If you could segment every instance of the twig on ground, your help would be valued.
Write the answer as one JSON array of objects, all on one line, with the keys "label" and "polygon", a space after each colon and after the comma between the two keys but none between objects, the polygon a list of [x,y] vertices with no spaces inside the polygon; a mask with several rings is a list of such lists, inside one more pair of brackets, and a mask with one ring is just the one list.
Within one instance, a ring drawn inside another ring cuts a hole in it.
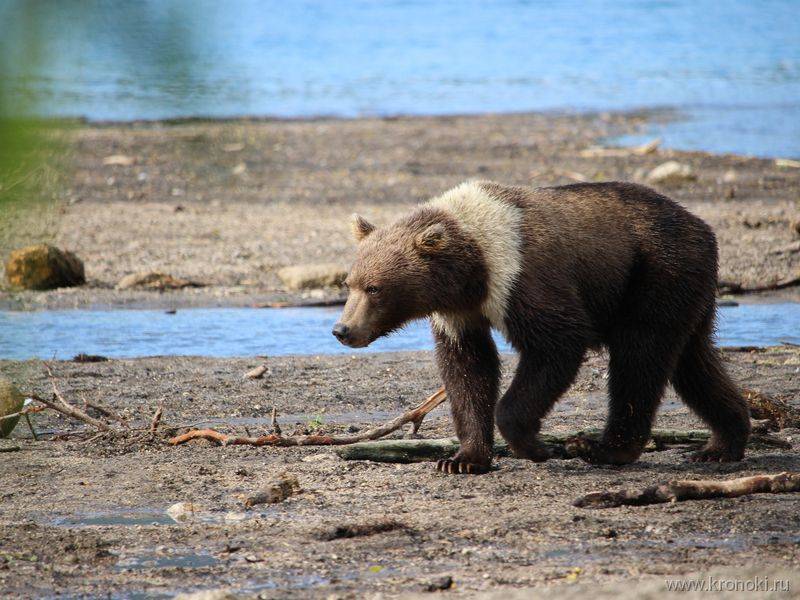
[{"label": "twig on ground", "polygon": [[95,402],[90,401],[83,396],[81,396],[85,407],[91,408],[95,410],[104,416],[120,423],[127,427],[128,425],[127,421],[122,417],[111,410]]},{"label": "twig on ground", "polygon": [[345,445],[367,440],[374,440],[385,436],[399,429],[407,423],[414,423],[417,429],[426,415],[446,400],[446,393],[444,387],[442,387],[416,407],[382,425],[356,434],[340,436],[320,435],[281,436],[280,434],[272,434],[255,438],[230,436],[211,429],[196,429],[170,439],[169,444],[178,445],[193,439],[207,439],[225,445],[282,446]]},{"label": "twig on ground", "polygon": [[636,506],[692,500],[720,498],[731,498],[758,493],[788,493],[800,491],[800,473],[783,472],[778,474],[764,474],[723,481],[701,480],[676,480],[646,488],[642,490],[598,491],[584,495],[573,502],[574,506],[582,508],[611,508],[626,505]]},{"label": "twig on ground", "polygon": [[24,409],[18,412],[2,416],[0,416],[0,421],[20,417],[26,416],[30,414],[41,412],[48,408],[45,406],[29,406]]},{"label": "twig on ground", "polygon": [[272,407],[271,422],[272,433],[277,436],[280,436],[282,432],[277,420],[277,411],[276,407]]},{"label": "twig on ground", "polygon": [[107,424],[90,416],[80,409],[71,404],[64,399],[57,387],[52,370],[48,364],[44,363],[47,372],[51,382],[54,397],[57,401],[41,397],[36,395],[30,397],[54,410],[78,420],[82,421],[102,431],[112,431],[112,428]]},{"label": "twig on ground", "polygon": [[154,414],[151,421],[150,426],[150,431],[151,435],[155,435],[157,431],[159,425],[163,414],[163,404],[160,404]]},{"label": "twig on ground", "polygon": [[742,391],[750,409],[751,417],[755,419],[768,421],[772,429],[783,429],[789,427],[800,427],[800,411],[782,400],[767,395],[758,391],[745,388]]}]

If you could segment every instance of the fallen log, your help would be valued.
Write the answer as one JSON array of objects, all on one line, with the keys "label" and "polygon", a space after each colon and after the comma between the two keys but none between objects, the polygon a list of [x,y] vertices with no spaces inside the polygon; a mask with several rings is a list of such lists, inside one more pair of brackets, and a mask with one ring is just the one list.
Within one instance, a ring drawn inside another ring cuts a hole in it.
[{"label": "fallen log", "polygon": [[[170,439],[169,443],[173,445],[183,444],[193,439],[205,439],[225,445],[276,446],[282,447],[297,446],[345,445],[368,440],[374,440],[385,436],[399,429],[408,423],[412,423],[412,434],[417,432],[425,416],[432,410],[444,402],[447,396],[444,387],[442,387],[416,407],[388,422],[379,426],[357,434],[340,436],[324,435],[281,436],[280,432],[258,437],[243,437],[231,436],[212,429],[195,429]],[[273,430],[277,423],[273,420]]]},{"label": "fallen log", "polygon": [[774,291],[800,286],[800,276],[791,276],[779,279],[772,283],[763,285],[747,286],[739,282],[729,281],[720,281],[718,284],[718,294],[739,294],[756,293],[766,291]]},{"label": "fallen log", "polygon": [[[356,443],[336,449],[336,453],[346,460],[368,460],[376,462],[403,463],[435,461],[452,456],[459,448],[458,438],[442,438],[440,439],[391,439]],[[651,452],[673,447],[696,448],[708,442],[711,434],[705,430],[696,430],[682,431],[663,429],[655,429],[645,451]],[[540,434],[540,439],[555,459],[567,459],[576,457],[565,448],[568,441],[578,436],[596,439],[602,435],[602,429],[590,429],[583,431],[563,433]],[[770,448],[791,449],[791,444],[779,438],[764,434],[754,434],[750,437],[749,448]],[[496,440],[494,446],[494,454],[499,457],[510,456],[508,445],[502,440]]]},{"label": "fallen log", "polygon": [[642,490],[596,491],[580,497],[573,502],[575,507],[595,509],[620,507],[624,505],[637,506],[693,500],[721,498],[731,498],[758,493],[785,493],[800,492],[800,473],[783,472],[778,474],[764,474],[723,481],[703,480],[675,480],[662,484],[651,486]]}]

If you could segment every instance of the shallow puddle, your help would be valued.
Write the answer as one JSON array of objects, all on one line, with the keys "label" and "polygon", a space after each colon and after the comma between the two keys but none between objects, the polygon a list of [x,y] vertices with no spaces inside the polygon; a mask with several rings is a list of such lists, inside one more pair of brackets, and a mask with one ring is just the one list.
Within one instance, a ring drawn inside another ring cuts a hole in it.
[{"label": "shallow puddle", "polygon": [[177,523],[162,510],[152,509],[142,510],[98,512],[83,513],[66,517],[59,517],[49,521],[52,525],[64,527],[120,526],[173,525]]},{"label": "shallow puddle", "polygon": [[141,570],[174,568],[193,569],[215,566],[221,561],[208,553],[187,552],[162,554],[154,552],[152,553],[145,553],[123,558],[119,560],[116,566],[116,570]]},{"label": "shallow puddle", "polygon": [[[433,344],[427,321],[418,321],[410,324],[401,331],[376,341],[368,349],[356,350],[344,347],[329,332],[340,314],[341,308],[296,308],[274,309],[236,308],[180,309],[174,314],[156,310],[70,310],[23,312],[0,311],[0,359],[54,358],[68,359],[80,353],[101,355],[113,358],[166,355],[229,356],[312,354],[348,354],[432,349]],[[767,346],[788,343],[800,344],[800,303],[769,303],[719,307],[718,341],[723,346]],[[497,338],[501,351],[510,351],[508,344]]]}]

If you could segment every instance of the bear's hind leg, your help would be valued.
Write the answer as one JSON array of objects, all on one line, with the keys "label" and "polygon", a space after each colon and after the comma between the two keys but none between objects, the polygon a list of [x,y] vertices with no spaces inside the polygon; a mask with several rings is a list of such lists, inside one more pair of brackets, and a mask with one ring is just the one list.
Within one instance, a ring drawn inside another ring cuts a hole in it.
[{"label": "bear's hind leg", "polygon": [[586,438],[577,438],[568,445],[568,450],[593,464],[628,464],[638,459],[650,437],[654,417],[682,345],[678,332],[665,329],[657,330],[651,328],[632,328],[616,332],[609,346],[609,387],[610,403],[608,421],[602,438],[599,442]]},{"label": "bear's hind leg", "polygon": [[562,349],[558,352],[536,353],[522,351],[514,378],[509,388],[498,403],[496,417],[498,428],[515,456],[539,462],[547,460],[550,454],[537,438],[541,421],[561,395],[570,387],[578,372],[586,349],[579,343]]},{"label": "bear's hind leg", "polygon": [[748,406],[729,377],[710,338],[713,327],[713,311],[704,320],[700,329],[692,337],[682,353],[672,378],[674,388],[687,405],[708,425],[712,432],[712,438],[704,448],[692,455],[691,460],[697,462],[725,462],[742,460],[749,435],[750,427]]}]

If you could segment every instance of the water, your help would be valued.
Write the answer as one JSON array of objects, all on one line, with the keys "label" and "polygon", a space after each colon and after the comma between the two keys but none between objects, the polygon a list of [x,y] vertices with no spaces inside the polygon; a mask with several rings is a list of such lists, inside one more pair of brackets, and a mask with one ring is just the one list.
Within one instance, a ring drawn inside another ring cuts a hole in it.
[{"label": "water", "polygon": [[[341,346],[329,332],[340,313],[340,309],[328,308],[266,309],[238,308],[180,309],[175,315],[156,310],[75,310],[24,312],[0,311],[0,359],[51,358],[68,359],[79,353],[96,354],[114,358],[165,355],[235,356],[313,354],[359,354],[377,352],[432,349],[433,344],[427,323],[423,321],[411,323],[403,330],[373,343],[369,348],[356,350]],[[754,345],[765,346],[787,342],[800,344],[800,302],[744,305],[719,308],[719,343],[724,346]],[[497,337],[499,348],[506,353],[512,349]]]},{"label": "water", "polygon": [[800,156],[800,21],[795,0],[633,0],[511,1],[332,0],[315,2],[169,0],[41,3],[12,0],[0,3],[0,67],[6,89],[21,105],[41,114],[121,120],[185,116],[442,114],[544,110],[594,110],[664,107],[679,108],[689,118],[657,129],[668,146],[768,155]]}]

